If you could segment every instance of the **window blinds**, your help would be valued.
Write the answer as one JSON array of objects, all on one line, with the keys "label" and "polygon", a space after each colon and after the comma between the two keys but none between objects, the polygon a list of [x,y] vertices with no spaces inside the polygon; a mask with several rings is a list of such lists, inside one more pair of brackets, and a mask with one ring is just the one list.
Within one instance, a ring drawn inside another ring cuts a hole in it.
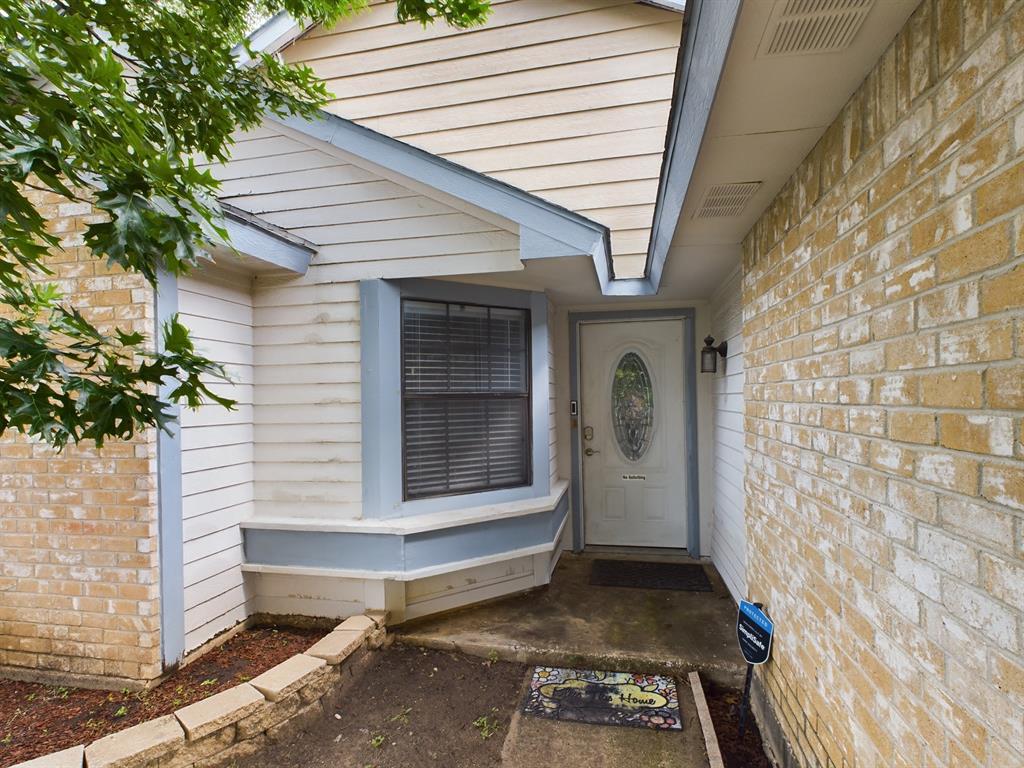
[{"label": "window blinds", "polygon": [[403,300],[402,310],[404,495],[406,499],[453,494],[523,485],[530,483],[530,425],[529,314],[527,310],[413,300]]}]

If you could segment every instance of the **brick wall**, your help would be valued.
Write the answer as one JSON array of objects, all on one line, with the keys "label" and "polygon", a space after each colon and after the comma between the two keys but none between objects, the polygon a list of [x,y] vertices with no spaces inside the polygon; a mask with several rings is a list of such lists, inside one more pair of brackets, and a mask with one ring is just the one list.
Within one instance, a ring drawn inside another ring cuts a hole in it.
[{"label": "brick wall", "polygon": [[[0,674],[72,680],[117,687],[118,679],[147,680],[160,674],[155,435],[149,433],[129,443],[109,441],[100,452],[91,445],[69,446],[60,455],[43,445],[12,434],[0,437]],[[39,193],[33,201],[61,237],[64,248],[48,260],[65,295],[102,329],[117,327],[142,331],[151,337],[154,320],[152,291],[141,277],[108,269],[82,246],[82,233],[92,211],[87,204],[63,202]]]},{"label": "brick wall", "polygon": [[746,409],[749,581],[754,598],[765,602],[779,629],[773,661],[759,672],[769,702],[799,763],[810,766],[1024,766],[1024,441],[1024,2],[925,0],[745,241],[743,295],[747,374]]}]

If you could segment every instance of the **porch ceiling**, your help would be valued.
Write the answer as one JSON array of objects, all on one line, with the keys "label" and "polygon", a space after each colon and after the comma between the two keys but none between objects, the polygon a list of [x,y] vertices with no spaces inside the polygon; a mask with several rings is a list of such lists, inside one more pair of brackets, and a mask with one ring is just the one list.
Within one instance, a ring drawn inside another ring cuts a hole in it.
[{"label": "porch ceiling", "polygon": [[[912,13],[920,0],[875,0],[850,46],[835,52],[765,56],[760,50],[771,25],[788,0],[757,0],[743,4],[698,159],[668,256],[659,298],[708,297],[739,261],[741,241],[802,160],[807,155]],[[714,218],[696,217],[709,189],[714,185],[758,181],[762,184],[737,215]]]}]

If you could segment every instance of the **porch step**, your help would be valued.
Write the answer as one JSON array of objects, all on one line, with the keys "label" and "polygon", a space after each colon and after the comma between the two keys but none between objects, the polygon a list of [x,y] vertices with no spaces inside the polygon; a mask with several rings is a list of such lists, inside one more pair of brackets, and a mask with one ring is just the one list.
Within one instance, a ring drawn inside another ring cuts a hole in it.
[{"label": "porch step", "polygon": [[690,592],[590,586],[590,557],[564,554],[548,587],[445,614],[412,621],[396,628],[396,641],[406,644],[528,664],[664,674],[684,679],[691,670],[725,687],[741,686],[746,668],[735,640],[736,607],[713,565],[705,564],[713,588],[712,592]]},{"label": "porch step", "polygon": [[697,671],[704,678],[724,687],[733,688],[742,686],[745,673],[745,665],[730,660],[693,662],[677,656],[669,657],[611,651],[603,652],[574,651],[505,642],[495,639],[478,639],[469,637],[447,638],[430,632],[400,631],[394,635],[394,641],[406,645],[461,653],[491,660],[515,662],[536,666],[547,666],[614,671],[624,671],[671,676],[684,681],[690,672]]}]

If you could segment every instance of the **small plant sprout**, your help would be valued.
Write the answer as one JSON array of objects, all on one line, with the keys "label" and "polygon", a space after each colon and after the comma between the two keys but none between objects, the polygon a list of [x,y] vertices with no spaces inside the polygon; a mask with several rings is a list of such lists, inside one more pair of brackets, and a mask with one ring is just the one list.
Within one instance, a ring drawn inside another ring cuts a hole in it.
[{"label": "small plant sprout", "polygon": [[408,724],[409,720],[409,716],[412,710],[412,707],[407,707],[389,719],[389,722],[400,722],[403,724]]},{"label": "small plant sprout", "polygon": [[376,749],[380,749],[385,743],[386,739],[385,735],[381,734],[376,734],[370,739],[370,743],[372,747]]},{"label": "small plant sprout", "polygon": [[128,713],[128,708],[123,704],[115,711],[114,716],[116,718],[120,718],[125,717]]},{"label": "small plant sprout", "polygon": [[201,686],[206,687],[212,686],[216,685],[218,681],[217,678],[207,678],[200,683]]},{"label": "small plant sprout", "polygon": [[495,716],[497,712],[497,708],[492,708],[492,715],[483,715],[474,720],[473,724],[480,732],[482,739],[486,740],[500,730],[500,724]]},{"label": "small plant sprout", "polygon": [[499,658],[498,652],[494,649],[493,649],[488,652],[487,659],[489,664],[493,664],[497,662]]}]

